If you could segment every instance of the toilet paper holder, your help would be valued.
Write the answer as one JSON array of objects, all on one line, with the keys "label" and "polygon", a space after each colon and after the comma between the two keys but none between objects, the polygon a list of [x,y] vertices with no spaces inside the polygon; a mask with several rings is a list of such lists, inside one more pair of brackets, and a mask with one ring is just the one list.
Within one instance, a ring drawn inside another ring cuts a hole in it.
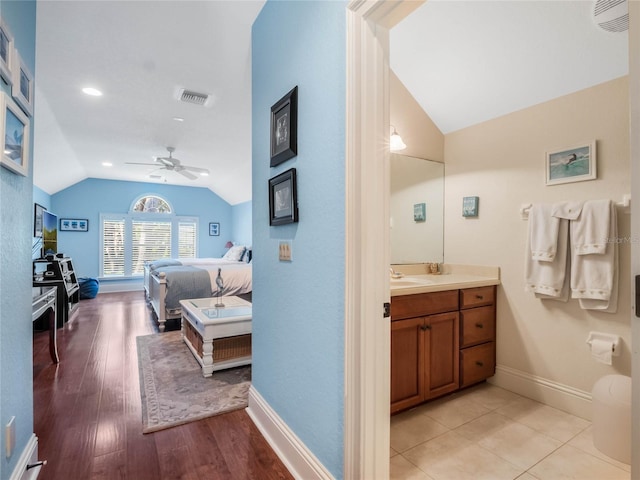
[{"label": "toilet paper holder", "polygon": [[591,331],[586,341],[590,348],[592,345],[592,340],[599,340],[613,343],[612,344],[612,356],[619,356],[621,348],[620,345],[620,336],[601,332],[597,332]]}]

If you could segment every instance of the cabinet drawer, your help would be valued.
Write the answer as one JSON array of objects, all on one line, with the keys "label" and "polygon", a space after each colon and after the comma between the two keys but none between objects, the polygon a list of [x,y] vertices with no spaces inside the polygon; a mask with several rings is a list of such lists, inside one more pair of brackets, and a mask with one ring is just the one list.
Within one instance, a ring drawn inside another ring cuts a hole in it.
[{"label": "cabinet drawer", "polygon": [[487,306],[464,310],[460,311],[461,322],[460,341],[461,347],[465,347],[495,340],[495,306]]},{"label": "cabinet drawer", "polygon": [[480,287],[460,290],[460,308],[462,309],[494,304],[495,302],[495,286],[489,286],[485,287]]},{"label": "cabinet drawer", "polygon": [[435,292],[410,295],[394,296],[391,300],[391,321],[400,319],[423,316],[439,313],[454,311],[458,310],[458,290],[451,290],[449,291]]},{"label": "cabinet drawer", "polygon": [[461,382],[461,387],[471,385],[486,379],[495,374],[495,342],[491,342],[472,347],[466,348],[460,351],[460,362],[461,372],[460,376]]}]

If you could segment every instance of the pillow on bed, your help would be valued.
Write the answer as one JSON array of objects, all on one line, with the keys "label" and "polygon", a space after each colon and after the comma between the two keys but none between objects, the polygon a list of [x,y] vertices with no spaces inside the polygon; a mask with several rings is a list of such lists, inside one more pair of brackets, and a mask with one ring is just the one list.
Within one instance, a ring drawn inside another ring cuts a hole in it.
[{"label": "pillow on bed", "polygon": [[252,259],[252,249],[248,247],[247,247],[242,258],[242,261],[246,263],[250,263]]},{"label": "pillow on bed", "polygon": [[226,260],[239,262],[242,258],[246,249],[246,246],[233,246],[226,252],[222,258]]}]

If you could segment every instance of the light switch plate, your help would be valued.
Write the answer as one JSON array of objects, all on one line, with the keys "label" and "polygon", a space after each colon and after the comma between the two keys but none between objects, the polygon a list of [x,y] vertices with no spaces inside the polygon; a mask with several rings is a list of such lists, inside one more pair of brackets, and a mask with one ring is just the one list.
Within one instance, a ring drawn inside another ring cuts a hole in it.
[{"label": "light switch plate", "polygon": [[279,260],[282,261],[288,261],[288,262],[292,261],[291,247],[291,243],[289,242],[280,242],[279,245]]}]

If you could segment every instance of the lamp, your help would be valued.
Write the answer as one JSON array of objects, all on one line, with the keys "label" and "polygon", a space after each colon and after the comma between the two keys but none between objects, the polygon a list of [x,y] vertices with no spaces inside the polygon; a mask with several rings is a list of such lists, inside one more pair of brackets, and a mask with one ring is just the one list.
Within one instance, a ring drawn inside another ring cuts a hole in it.
[{"label": "lamp", "polygon": [[393,130],[390,137],[390,150],[392,151],[396,151],[403,150],[406,148],[406,144],[405,144],[393,125],[390,126]]},{"label": "lamp", "polygon": [[225,245],[225,248],[229,249],[229,248],[233,247],[233,243],[231,241],[227,241]]}]

